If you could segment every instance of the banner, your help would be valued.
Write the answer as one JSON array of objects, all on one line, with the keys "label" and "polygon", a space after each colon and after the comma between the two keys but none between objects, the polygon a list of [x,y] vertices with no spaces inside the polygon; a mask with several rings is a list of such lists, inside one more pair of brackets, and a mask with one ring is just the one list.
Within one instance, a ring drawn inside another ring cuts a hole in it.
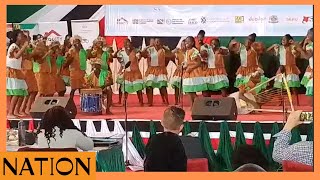
[{"label": "banner", "polygon": [[21,24],[11,23],[7,23],[6,26],[6,32],[12,31],[14,29],[19,29],[25,31],[29,31],[29,34],[32,39],[33,35],[35,35],[39,34],[39,29],[37,24]]},{"label": "banner", "polygon": [[82,37],[82,44],[84,48],[84,49],[88,49],[91,45],[92,46],[93,41],[99,36],[99,21],[97,20],[82,20],[80,21],[71,21],[72,33],[74,35],[80,35],[78,36]]},{"label": "banner", "polygon": [[67,22],[65,21],[61,22],[42,22],[38,23],[39,29],[39,33],[47,37],[47,45],[49,45],[54,41],[58,41],[62,44],[63,44],[65,37],[68,33],[68,31]]},{"label": "banner", "polygon": [[311,5],[221,5],[106,5],[105,25],[106,25],[105,35],[108,36],[195,36],[201,29],[205,30],[207,36],[246,36],[254,32],[259,36],[282,36],[289,33],[293,36],[302,36],[306,35],[307,30],[313,27],[313,6]]}]

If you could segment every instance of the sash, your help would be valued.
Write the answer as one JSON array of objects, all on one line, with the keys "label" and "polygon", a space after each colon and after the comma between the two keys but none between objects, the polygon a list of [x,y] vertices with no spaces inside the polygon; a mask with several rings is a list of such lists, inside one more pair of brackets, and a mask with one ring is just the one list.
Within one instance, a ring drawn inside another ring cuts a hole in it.
[{"label": "sash", "polygon": [[47,56],[46,59],[47,62],[50,70],[50,74],[51,72],[51,56]]},{"label": "sash", "polygon": [[107,62],[109,58],[109,54],[108,52],[104,52],[102,55],[101,60],[102,58],[101,70],[99,76],[99,80],[98,80],[100,88],[101,87],[105,85],[105,83],[106,79],[108,75],[108,64]]},{"label": "sash", "polygon": [[65,62],[66,58],[63,56],[58,56],[56,62],[58,69],[61,69],[62,66]]},{"label": "sash", "polygon": [[86,71],[87,67],[87,61],[86,63],[87,59],[87,52],[83,49],[82,48],[79,52],[80,65],[80,69],[84,71]]},{"label": "sash", "polygon": [[281,45],[279,48],[279,55],[280,65],[286,65],[286,51],[285,47]]},{"label": "sash", "polygon": [[247,67],[247,51],[245,46],[241,44],[240,47],[240,52],[241,66],[246,67]]}]

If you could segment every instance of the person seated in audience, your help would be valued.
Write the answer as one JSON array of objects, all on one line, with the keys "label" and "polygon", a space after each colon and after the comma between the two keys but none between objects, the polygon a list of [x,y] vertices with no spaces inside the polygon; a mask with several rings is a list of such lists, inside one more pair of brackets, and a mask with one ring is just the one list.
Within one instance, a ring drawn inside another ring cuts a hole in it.
[{"label": "person seated in audience", "polygon": [[291,131],[291,130],[304,122],[300,120],[300,118],[302,111],[295,111],[290,114],[284,127],[281,132],[280,132],[273,137],[277,138],[274,144],[273,155],[272,153],[273,160],[281,164],[282,164],[283,161],[290,161],[307,165],[312,166],[313,166],[313,141],[301,141],[297,143],[290,145],[291,137],[292,136]]},{"label": "person seated in audience", "polygon": [[151,137],[146,147],[146,158],[144,164],[144,170],[151,172],[182,172],[187,171],[187,158],[184,147],[180,139],[178,134],[179,134],[183,127],[183,123],[185,116],[185,111],[180,108],[172,106],[165,110],[161,124],[164,128],[164,133],[158,134]]},{"label": "person seated in audience", "polygon": [[261,167],[265,170],[268,171],[269,169],[269,165],[268,161],[262,153],[261,151],[256,148],[252,145],[241,145],[237,148],[236,148],[233,154],[233,169],[236,169],[246,164],[253,164],[257,165]]},{"label": "person seated in audience", "polygon": [[247,163],[249,164],[245,164],[236,169],[234,172],[266,172],[263,168],[255,164]]},{"label": "person seated in audience", "polygon": [[93,141],[78,129],[74,124],[72,120],[67,113],[63,107],[59,106],[56,106],[46,111],[42,119],[38,128],[38,141],[37,148],[75,148],[80,149],[84,151],[88,151],[93,149],[94,145]]}]

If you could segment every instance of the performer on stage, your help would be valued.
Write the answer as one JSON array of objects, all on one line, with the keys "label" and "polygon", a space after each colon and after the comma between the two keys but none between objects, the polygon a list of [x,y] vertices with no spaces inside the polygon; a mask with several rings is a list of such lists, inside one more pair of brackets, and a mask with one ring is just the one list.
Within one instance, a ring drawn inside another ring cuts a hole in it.
[{"label": "performer on stage", "polygon": [[205,72],[203,71],[201,57],[199,51],[196,49],[195,44],[195,40],[193,37],[189,36],[186,40],[186,56],[185,58],[186,62],[184,67],[186,68],[185,72],[183,76],[183,91],[188,94],[190,98],[191,106],[192,107],[194,100],[197,96],[196,92],[200,92],[207,91],[208,89],[207,84],[205,80]]},{"label": "performer on stage", "polygon": [[167,89],[167,82],[168,82],[166,65],[165,60],[165,50],[159,38],[155,38],[155,45],[147,49],[147,52],[142,52],[144,57],[147,57],[148,61],[148,68],[145,74],[145,85],[146,87],[149,106],[153,106],[153,89],[155,88],[159,88],[161,96],[165,102],[164,103],[165,105],[169,105]]},{"label": "performer on stage", "polygon": [[[240,55],[241,63],[241,65],[237,71],[236,76],[237,74],[236,81],[234,85],[234,86],[238,88],[242,85],[248,83],[249,80],[253,73],[254,73],[258,70],[261,72],[263,72],[258,61],[259,57],[259,56],[263,51],[263,44],[261,43],[255,42],[256,37],[255,33],[248,35],[244,45],[238,42],[234,39],[230,42],[229,47],[229,51],[231,51]],[[261,86],[255,90],[257,91],[255,92],[259,92],[267,87],[267,83],[263,85],[265,86]],[[260,83],[266,82],[268,78],[262,75],[261,78]]]},{"label": "performer on stage", "polygon": [[[22,71],[25,77],[25,80],[28,87],[28,96],[25,96],[20,110],[20,114],[26,115],[30,115],[29,114],[31,108],[31,105],[34,103],[36,96],[38,92],[38,88],[37,81],[35,77],[35,75],[33,71],[33,60],[31,55],[32,55],[33,48],[30,46],[28,46],[25,51],[22,57]],[[27,38],[30,44],[30,36],[25,36],[25,38]]]},{"label": "performer on stage", "polygon": [[54,41],[50,46],[52,47],[53,53],[51,61],[51,79],[54,84],[55,92],[59,93],[58,94],[58,96],[63,97],[66,91],[66,87],[65,83],[61,74],[61,70],[64,62],[65,62],[65,58],[62,54],[60,47],[60,43],[58,41]]},{"label": "performer on stage", "polygon": [[22,56],[29,44],[22,31],[18,30],[14,30],[12,34],[10,45],[8,49],[6,60],[6,93],[9,98],[9,107],[7,117],[11,119],[16,118],[24,115],[19,113],[20,109],[24,96],[28,96],[28,88],[25,80],[24,75],[21,70]]},{"label": "performer on stage", "polygon": [[301,53],[301,57],[309,60],[309,65],[307,68],[303,78],[301,82],[302,85],[306,87],[306,94],[307,96],[311,96],[311,99],[314,99],[312,98],[313,94],[313,47],[314,35],[313,28],[311,28],[308,32],[306,37],[303,43],[303,47],[298,46],[298,47],[297,51]]},{"label": "performer on stage", "polygon": [[110,108],[112,104],[112,90],[111,85],[113,85],[113,80],[110,65],[113,61],[113,57],[109,49],[105,49],[106,43],[104,38],[102,37],[98,37],[93,43],[93,47],[89,50],[88,51],[88,59],[93,63],[95,67],[92,68],[98,72],[94,73],[97,74],[99,71],[99,77],[98,75],[99,81],[100,86],[103,90],[104,95],[105,94],[106,98],[104,98],[107,102],[105,103],[106,109],[106,113],[108,114],[112,114],[110,110]]},{"label": "performer on stage", "polygon": [[170,82],[175,91],[175,105],[177,105],[181,102],[179,102],[179,98],[181,90],[180,87],[181,89],[182,73],[183,63],[185,59],[185,55],[186,49],[185,41],[184,39],[181,43],[180,48],[178,48],[172,51],[175,55],[175,62],[176,66],[177,66],[175,71],[172,77],[171,82]]},{"label": "performer on stage", "polygon": [[208,90],[204,92],[203,91],[203,96],[208,97],[212,96],[212,91],[221,91],[223,97],[227,97],[227,89],[225,88],[229,87],[229,81],[227,75],[227,74],[224,63],[224,56],[228,54],[228,50],[227,49],[223,49],[220,47],[220,43],[219,39],[213,39],[210,45],[208,44],[201,45],[200,52],[202,58],[206,62],[206,66],[204,70],[205,72],[206,83],[208,84]]},{"label": "performer on stage", "polygon": [[61,75],[64,81],[66,86],[70,86],[70,72],[69,67],[65,67],[64,65],[66,62],[65,56],[67,52],[71,49],[72,45],[70,41],[70,38],[72,38],[68,35],[66,35],[66,38],[65,38],[63,46],[61,48],[61,52],[62,56],[63,56],[65,57],[61,57],[63,61],[61,69]]},{"label": "performer on stage", "polygon": [[204,30],[200,30],[198,33],[198,34],[195,41],[195,46],[198,50],[199,52],[201,47],[201,46],[205,44],[204,41],[205,35],[205,31]]},{"label": "performer on stage", "polygon": [[[299,55],[296,49],[293,38],[290,34],[286,34],[282,39],[282,45],[275,44],[267,49],[267,53],[269,51],[274,51],[275,55],[279,56],[280,66],[283,66],[285,73],[288,86],[296,97],[296,101],[297,105],[299,105],[298,92],[297,88],[301,87],[300,86],[300,81],[299,77],[300,71],[296,65],[296,57]],[[274,88],[283,88],[285,87],[282,81],[282,76],[279,76],[275,78]],[[276,74],[281,74],[280,67]]]},{"label": "performer on stage", "polygon": [[67,62],[66,61],[65,67],[69,67],[70,73],[70,83],[71,87],[70,98],[73,99],[75,91],[81,89],[84,83],[85,72],[87,67],[86,65],[87,57],[87,53],[84,49],[81,43],[82,39],[81,37],[77,35],[71,38],[72,46],[72,47],[67,54],[66,58]]},{"label": "performer on stage", "polygon": [[[124,79],[123,80],[122,86],[122,90],[121,91],[125,93],[125,98],[127,98],[128,94],[128,93],[132,93],[136,92],[139,100],[140,106],[143,106],[143,100],[142,91],[144,87],[144,83],[142,77],[142,75],[139,69],[139,61],[140,57],[139,53],[135,50],[131,43],[129,39],[126,39],[124,43],[124,48],[117,53],[117,57],[119,62],[121,62],[121,67],[119,71],[119,74],[125,73],[123,75]],[[130,61],[131,62],[130,66],[128,68],[124,69],[125,65]],[[123,84],[124,82],[125,84],[124,86]]]}]

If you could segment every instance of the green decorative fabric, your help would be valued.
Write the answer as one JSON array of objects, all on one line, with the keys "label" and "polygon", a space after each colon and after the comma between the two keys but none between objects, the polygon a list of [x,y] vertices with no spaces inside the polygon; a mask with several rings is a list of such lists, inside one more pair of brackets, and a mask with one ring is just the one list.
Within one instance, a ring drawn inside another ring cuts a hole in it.
[{"label": "green decorative fabric", "polygon": [[315,123],[311,122],[308,127],[307,141],[313,141],[314,139],[314,124]]},{"label": "green decorative fabric", "polygon": [[46,61],[48,64],[50,71],[51,73],[51,56],[46,56]]},{"label": "green decorative fabric", "polygon": [[185,93],[196,92],[200,92],[208,90],[208,88],[207,84],[202,84],[200,85],[183,85],[183,90]]},{"label": "green decorative fabric", "polygon": [[236,137],[235,144],[235,148],[237,148],[241,145],[247,144],[246,143],[245,137],[244,135],[243,128],[241,122],[238,122],[236,126]]},{"label": "green decorative fabric", "polygon": [[275,171],[279,169],[280,165],[281,164],[277,164],[279,163],[273,161],[272,156],[274,145],[274,143],[276,139],[275,137],[272,137],[279,132],[280,132],[279,128],[278,123],[275,122],[272,127],[271,134],[271,136],[268,148],[269,157],[268,161],[269,160],[271,170]]},{"label": "green decorative fabric", "polygon": [[63,64],[65,63],[66,58],[63,56],[58,56],[56,62],[58,69],[61,69]]},{"label": "green decorative fabric", "polygon": [[125,172],[125,166],[123,153],[121,147],[113,147],[113,148],[106,150],[104,150],[97,152],[96,159],[97,164],[96,169],[97,167],[97,172]]},{"label": "green decorative fabric", "polygon": [[98,80],[98,83],[100,87],[104,86],[106,83],[106,79],[108,75],[108,71],[101,69],[100,72]]},{"label": "green decorative fabric", "polygon": [[186,136],[191,133],[191,129],[190,124],[188,121],[185,121],[184,124],[183,132],[182,132],[184,136]]},{"label": "green decorative fabric", "polygon": [[156,82],[151,80],[149,80],[145,82],[145,86],[147,87],[158,88],[158,89],[162,87],[167,87],[168,86],[168,82],[166,81],[160,81]]},{"label": "green decorative fabric", "polygon": [[87,54],[86,50],[82,49],[79,51],[80,66],[80,69],[84,71],[87,69],[87,61],[86,63],[87,59]]},{"label": "green decorative fabric", "polygon": [[40,71],[39,63],[37,62],[33,62],[33,72],[35,73],[39,73]]},{"label": "green decorative fabric", "polygon": [[27,48],[26,49],[27,54],[31,54],[33,51],[33,49],[29,47]]},{"label": "green decorative fabric", "polygon": [[217,158],[215,154],[214,150],[212,146],[211,141],[208,130],[207,129],[206,125],[204,121],[202,121],[199,126],[199,139],[201,143],[202,149],[206,155],[208,160],[209,166],[209,170],[212,171],[220,171],[221,169],[217,161]]},{"label": "green decorative fabric", "polygon": [[233,171],[232,164],[232,157],[233,149],[231,141],[230,132],[229,133],[228,123],[225,121],[220,124],[220,131],[219,144],[217,152],[217,158],[219,163],[222,167],[222,171]]},{"label": "green decorative fabric", "polygon": [[296,128],[292,129],[291,134],[292,134],[291,138],[290,145],[301,141],[301,137],[300,132],[297,126]]},{"label": "green decorative fabric", "polygon": [[262,129],[261,130],[261,126],[259,122],[256,122],[254,127],[253,144],[256,148],[260,150],[267,160],[268,159],[269,159],[268,151],[266,145]]},{"label": "green decorative fabric", "polygon": [[313,96],[314,92],[313,91],[314,88],[311,86],[310,86],[306,88],[306,94],[305,92],[306,96]]},{"label": "green decorative fabric", "polygon": [[140,132],[136,124],[135,124],[133,129],[132,140],[134,146],[137,150],[141,157],[144,158],[145,156],[145,146],[142,139]]},{"label": "green decorative fabric", "polygon": [[156,134],[157,131],[156,128],[155,122],[151,120],[150,123],[150,128],[149,126],[150,130],[150,137]]},{"label": "green decorative fabric", "polygon": [[6,95],[9,96],[28,96],[28,91],[25,89],[6,89]]},{"label": "green decorative fabric", "polygon": [[102,62],[101,67],[102,69],[107,71],[108,69],[108,62],[109,56],[110,56],[108,52],[104,52],[102,55],[101,60],[102,58]]},{"label": "green decorative fabric", "polygon": [[[288,87],[291,88],[299,88],[301,86],[300,81],[293,81],[289,80],[291,81],[287,81]],[[274,87],[276,88],[280,88],[278,89],[284,88],[286,87],[284,83],[277,81],[274,83]]]}]

